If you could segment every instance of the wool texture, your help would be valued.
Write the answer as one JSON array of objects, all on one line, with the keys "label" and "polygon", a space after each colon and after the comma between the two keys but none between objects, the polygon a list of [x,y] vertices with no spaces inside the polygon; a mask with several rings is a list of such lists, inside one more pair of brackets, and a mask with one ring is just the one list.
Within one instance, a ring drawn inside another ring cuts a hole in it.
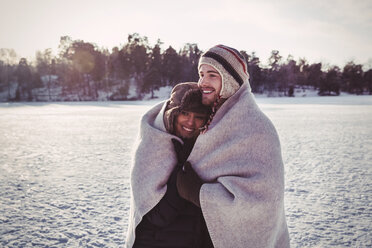
[{"label": "wool texture", "polygon": [[[199,135],[188,159],[194,170],[204,182],[200,190],[200,204],[214,247],[245,247],[289,247],[289,238],[284,211],[284,172],[279,139],[276,131],[270,120],[264,115],[255,102],[253,95],[250,91],[249,84],[243,84],[236,93],[223,104],[216,113],[206,133]],[[126,247],[132,247],[135,237],[135,229],[145,214],[158,203],[165,193],[167,180],[177,162],[171,139],[176,137],[166,132],[163,120],[166,101],[153,107],[142,117],[139,138],[136,146],[131,175],[131,188],[132,196]]]},{"label": "wool texture", "polygon": [[164,125],[163,116],[167,102],[165,101],[156,105],[152,108],[141,118],[139,134],[133,147],[134,151],[132,159],[131,174],[131,196],[129,220],[125,247],[132,247],[135,240],[135,229],[141,221],[144,215],[152,209],[161,199],[164,196],[167,189],[167,182],[173,170],[177,163],[177,158],[174,149],[172,139],[176,139],[183,143],[181,139],[167,132]]},{"label": "wool texture", "polygon": [[289,238],[284,209],[284,171],[279,138],[271,121],[264,115],[255,102],[253,95],[249,89],[248,84],[243,84],[237,92],[223,103],[216,113],[207,132],[199,136],[188,159],[195,171],[205,183],[201,186],[200,195],[200,204],[214,247],[289,247]]}]

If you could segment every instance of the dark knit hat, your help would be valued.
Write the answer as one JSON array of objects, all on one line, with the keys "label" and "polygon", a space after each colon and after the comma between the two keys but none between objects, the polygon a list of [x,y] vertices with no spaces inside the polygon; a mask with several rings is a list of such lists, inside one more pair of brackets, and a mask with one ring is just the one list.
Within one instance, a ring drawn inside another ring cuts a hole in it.
[{"label": "dark knit hat", "polygon": [[246,60],[236,49],[223,45],[218,45],[211,48],[200,56],[198,68],[203,64],[209,65],[215,68],[220,74],[222,78],[222,86],[220,94],[221,98],[228,98],[234,94],[240,87],[244,83],[248,83],[249,77]]},{"label": "dark knit hat", "polygon": [[174,128],[174,120],[177,115],[182,111],[186,111],[209,115],[211,114],[211,108],[202,104],[202,95],[198,87],[197,83],[191,82],[181,83],[176,85],[172,90],[170,99],[168,100],[163,119],[164,119],[164,123],[167,131],[173,134]]},{"label": "dark knit hat", "polygon": [[185,111],[203,114],[210,115],[211,113],[211,107],[203,105],[202,102],[202,94],[198,87],[197,89],[190,89],[186,92],[181,101],[181,103],[179,107],[180,111]]}]

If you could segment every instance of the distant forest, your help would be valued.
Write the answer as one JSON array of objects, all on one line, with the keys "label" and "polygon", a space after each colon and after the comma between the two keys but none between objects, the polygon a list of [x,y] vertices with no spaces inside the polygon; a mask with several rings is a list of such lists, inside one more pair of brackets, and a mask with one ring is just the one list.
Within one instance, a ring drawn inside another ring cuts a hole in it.
[{"label": "distant forest", "polygon": [[[149,43],[147,37],[135,33],[129,35],[126,43],[121,47],[115,47],[110,51],[100,48],[95,44],[78,40],[73,40],[68,36],[61,36],[58,55],[53,56],[50,48],[37,52],[35,61],[28,62],[25,58],[15,61],[17,55],[13,49],[0,49],[0,93],[7,96],[5,101],[35,101],[39,99],[40,92],[44,92],[47,100],[57,99],[72,100],[67,95],[76,95],[78,100],[97,100],[100,92],[105,92],[108,100],[129,100],[129,87],[134,84],[136,88],[136,96],[130,99],[141,99],[144,94],[153,93],[157,89],[163,86],[172,86],[180,82],[193,81],[198,81],[198,74],[197,67],[199,58],[202,52],[196,44],[186,44],[178,51],[170,46],[164,50],[160,39],[153,47]],[[372,69],[363,72],[363,65],[350,61],[342,68],[335,66],[328,66],[325,70],[321,63],[309,64],[304,58],[297,61],[290,55],[284,60],[278,50],[273,50],[265,66],[253,51],[250,55],[245,51],[240,51],[247,61],[251,85],[253,93],[268,93],[277,92],[285,96],[293,96],[294,90],[300,88],[311,88],[317,90],[319,95],[339,95],[341,91],[353,94],[372,94]],[[57,87],[59,97],[55,97]]]}]

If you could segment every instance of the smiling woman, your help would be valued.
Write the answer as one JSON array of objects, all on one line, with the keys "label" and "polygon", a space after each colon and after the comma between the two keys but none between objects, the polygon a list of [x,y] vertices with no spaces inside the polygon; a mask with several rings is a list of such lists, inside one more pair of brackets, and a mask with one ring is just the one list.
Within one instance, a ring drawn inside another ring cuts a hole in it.
[{"label": "smiling woman", "polygon": [[201,104],[202,95],[199,89],[195,88],[187,91],[183,97],[181,101],[178,112],[177,116],[173,119],[174,125],[174,130],[170,131],[182,139],[195,139],[199,134],[202,128],[205,124],[209,117],[210,113],[210,108]]},{"label": "smiling woman", "polygon": [[[191,178],[194,187],[201,187],[202,182],[192,169],[183,171],[184,165],[200,132],[200,128],[205,124],[210,113],[210,107],[203,105],[201,93],[196,83],[184,83],[174,86],[169,100],[156,106],[142,117],[139,145],[136,148],[134,163],[131,174],[132,198],[130,221],[127,238],[127,247],[141,248],[146,247],[163,247],[202,248],[213,247],[209,235],[200,206],[197,202],[187,200],[182,193],[189,194],[191,190],[186,186]],[[165,162],[156,162],[157,158],[162,158]],[[173,151],[178,159],[174,160]],[[157,149],[152,149],[155,145]]]},{"label": "smiling woman", "polygon": [[201,101],[202,95],[196,83],[183,83],[176,85],[173,89],[164,114],[164,122],[166,130],[170,133],[182,138],[191,139],[189,138],[195,139],[199,133],[201,128],[207,120],[211,112],[211,108],[203,105]]},{"label": "smiling woman", "polygon": [[200,132],[200,130],[208,119],[208,115],[182,110],[178,115],[175,120],[175,132],[176,136],[181,137],[185,139],[188,139],[196,137]]}]

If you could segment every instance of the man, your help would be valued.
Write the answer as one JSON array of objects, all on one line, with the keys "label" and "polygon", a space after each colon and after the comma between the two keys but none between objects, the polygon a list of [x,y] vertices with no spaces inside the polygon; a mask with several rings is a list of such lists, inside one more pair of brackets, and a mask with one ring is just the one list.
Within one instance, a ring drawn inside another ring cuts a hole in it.
[{"label": "man", "polygon": [[213,111],[205,127],[204,133],[199,136],[189,157],[184,166],[184,170],[178,174],[177,183],[179,194],[185,199],[201,207],[214,247],[289,247],[289,238],[284,211],[284,172],[279,139],[276,130],[271,122],[262,112],[256,104],[248,81],[249,77],[245,60],[237,50],[223,45],[219,45],[211,48],[200,57],[199,64],[199,87],[203,93],[203,104],[213,107]]},{"label": "man", "polygon": [[[196,248],[213,247],[208,233],[202,213],[200,208],[180,197],[176,186],[177,174],[182,168],[200,132],[200,128],[204,126],[210,114],[210,107],[204,106],[201,101],[201,93],[196,83],[183,83],[175,86],[172,92],[170,100],[163,104],[162,110],[147,114],[143,117],[141,127],[142,133],[136,153],[137,159],[135,159],[131,177],[132,187],[132,201],[131,212],[141,217],[131,219],[127,240],[127,247],[131,247],[134,241],[134,248],[163,247]],[[157,158],[168,159],[175,151],[177,160],[170,159],[174,163],[163,162]],[[155,117],[155,122],[159,122],[162,129],[154,129],[157,125],[152,122]],[[159,202],[152,202],[153,194],[160,194],[156,197]],[[174,149],[169,150],[169,143],[173,143]],[[169,154],[164,158],[159,156],[165,152]],[[142,209],[142,208],[149,200],[151,204]],[[167,146],[166,151],[161,148]]]}]

